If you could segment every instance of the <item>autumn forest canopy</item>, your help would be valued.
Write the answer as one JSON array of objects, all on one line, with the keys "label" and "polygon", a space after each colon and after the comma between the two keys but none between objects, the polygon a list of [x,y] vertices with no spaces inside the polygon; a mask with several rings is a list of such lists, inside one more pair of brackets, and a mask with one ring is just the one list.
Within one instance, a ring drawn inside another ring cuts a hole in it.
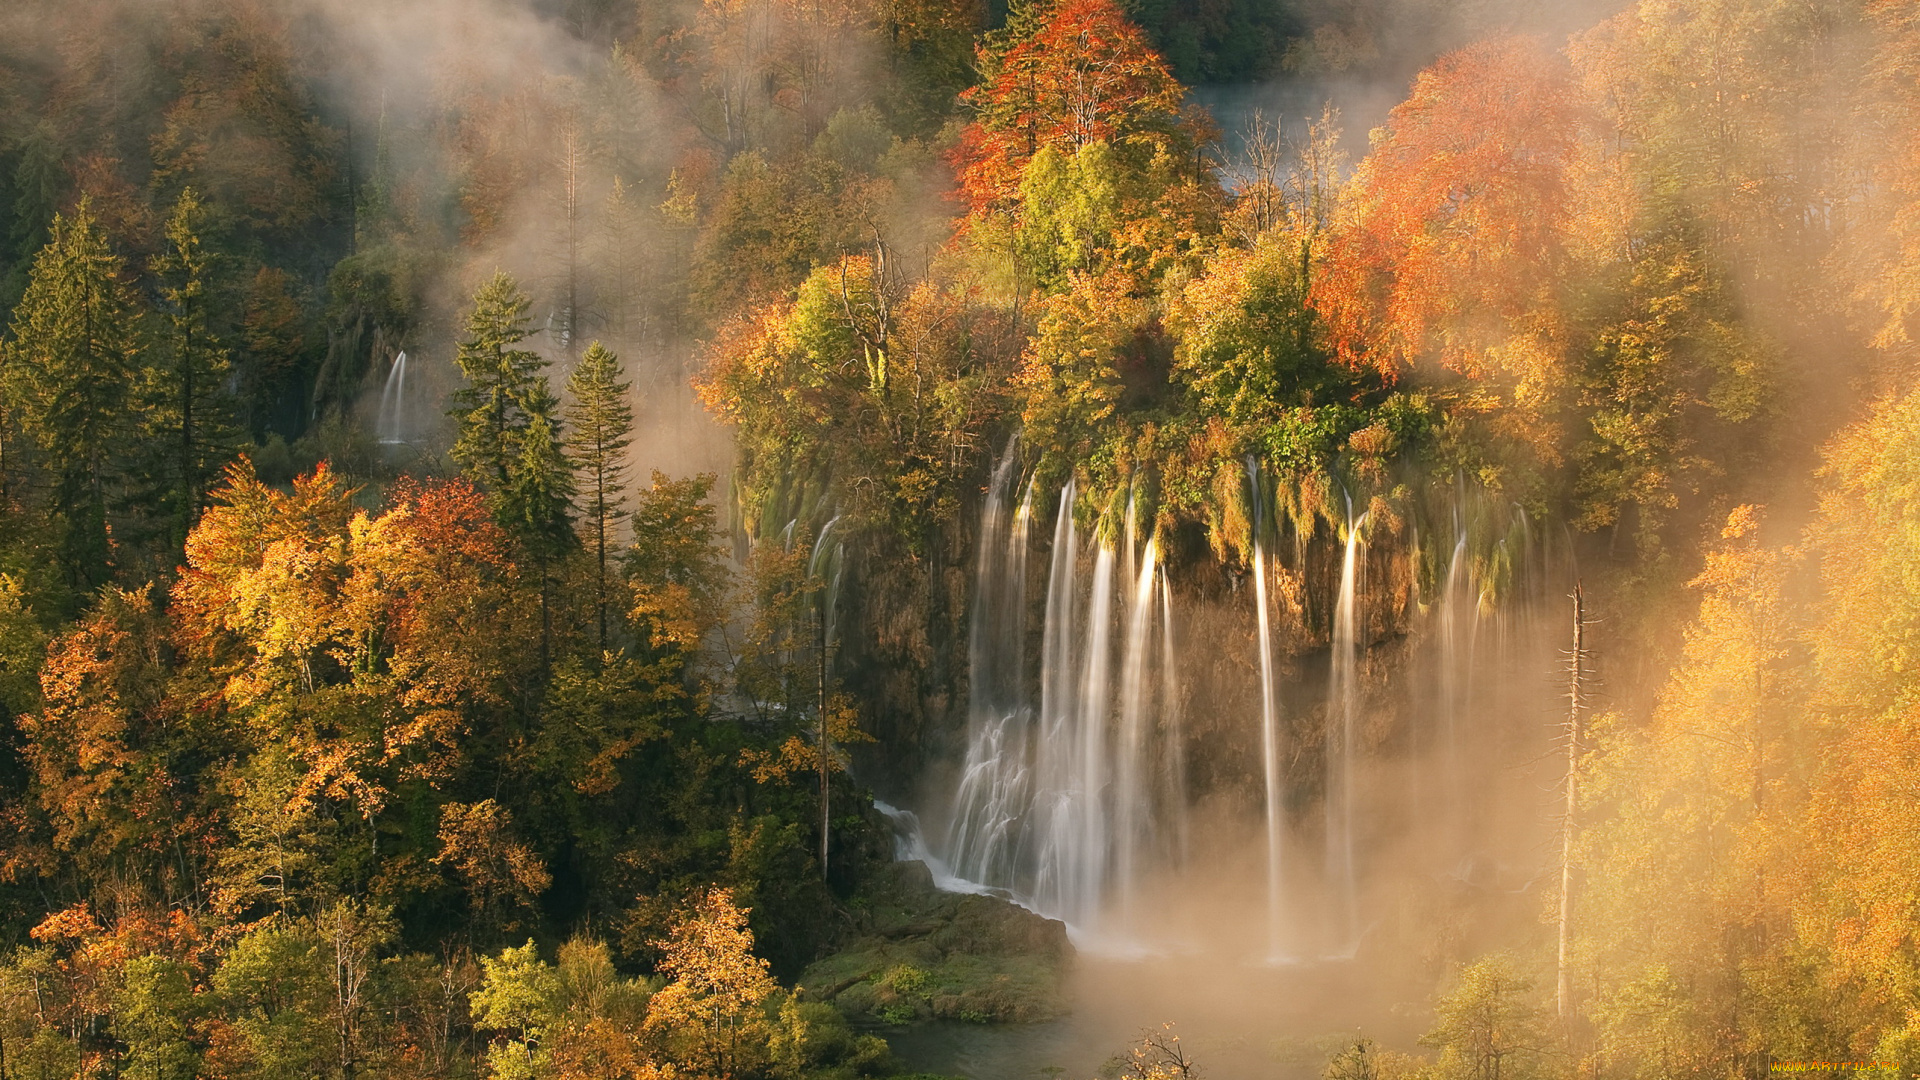
[{"label": "autumn forest canopy", "polygon": [[[983,1047],[1025,1029],[1107,1041],[1101,1057],[1034,1057],[1022,1073],[1174,1078],[1762,1078],[1782,1063],[1869,1062],[1892,1077],[1920,1062],[1920,4],[1905,0],[1632,0],[1577,13],[1391,0],[523,0],[386,5],[327,0],[13,0],[0,26],[0,1078],[424,1077],[820,1080],[983,1068],[912,1033]],[[1169,1015],[1105,1030],[1089,988],[1136,1003],[1185,965],[1220,983],[1318,997],[1313,1014]]]}]

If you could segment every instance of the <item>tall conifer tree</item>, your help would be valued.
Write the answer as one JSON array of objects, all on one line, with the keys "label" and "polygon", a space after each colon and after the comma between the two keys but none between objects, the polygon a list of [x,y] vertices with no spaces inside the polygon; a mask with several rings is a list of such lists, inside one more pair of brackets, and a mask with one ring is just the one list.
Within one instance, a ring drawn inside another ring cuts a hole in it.
[{"label": "tall conifer tree", "polygon": [[71,216],[55,215],[49,242],[36,257],[26,293],[14,312],[6,367],[9,408],[19,431],[37,446],[52,474],[51,512],[62,520],[66,536],[62,554],[72,584],[86,588],[106,581],[111,556],[107,514],[110,496],[124,474],[130,383],[138,364],[140,307],[125,272],[85,198]]},{"label": "tall conifer tree", "polygon": [[599,647],[604,651],[607,640],[607,553],[609,541],[624,512],[625,450],[631,443],[634,416],[627,396],[631,385],[624,380],[619,357],[596,340],[588,349],[569,378],[566,389],[573,402],[568,412],[569,432],[566,439],[584,501],[585,528],[596,558],[596,609]]},{"label": "tall conifer tree", "polygon": [[198,517],[205,491],[232,455],[237,440],[226,386],[230,355],[213,330],[209,279],[218,256],[206,250],[201,237],[206,211],[196,192],[190,187],[182,193],[166,226],[167,247],[152,265],[159,279],[167,346],[171,353],[171,365],[156,367],[149,418],[163,444],[168,447],[170,500],[181,523],[180,540]]},{"label": "tall conifer tree", "polygon": [[513,348],[528,336],[528,299],[511,276],[498,272],[476,293],[465,340],[460,343],[456,361],[468,385],[454,392],[451,414],[459,424],[458,438],[450,453],[472,479],[499,495],[507,490],[520,453],[519,439],[529,424],[528,401],[537,388],[545,393],[545,381],[541,373],[548,363],[535,352]]},{"label": "tall conifer tree", "polygon": [[543,671],[550,660],[552,571],[555,563],[579,542],[572,530],[573,476],[561,439],[560,408],[544,373],[548,362],[532,351],[511,348],[526,338],[528,300],[510,276],[499,272],[478,291],[468,323],[468,338],[459,346],[458,363],[469,384],[455,392],[452,414],[460,423],[460,435],[451,453],[473,479],[490,489],[496,519],[531,557],[539,571],[542,627],[541,660]]},{"label": "tall conifer tree", "polygon": [[540,576],[541,632],[541,668],[545,671],[551,660],[553,566],[577,545],[578,539],[572,528],[572,498],[575,491],[571,465],[562,446],[558,404],[548,388],[544,377],[539,377],[534,392],[526,399],[527,425],[519,438],[519,453],[510,466],[508,485],[498,499],[500,518],[534,560]]}]

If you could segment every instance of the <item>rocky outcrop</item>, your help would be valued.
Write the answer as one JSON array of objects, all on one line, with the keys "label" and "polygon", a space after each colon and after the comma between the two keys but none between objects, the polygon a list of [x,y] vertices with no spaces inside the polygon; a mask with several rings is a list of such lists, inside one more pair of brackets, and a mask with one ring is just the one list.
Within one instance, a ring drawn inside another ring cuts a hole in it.
[{"label": "rocky outcrop", "polygon": [[861,931],[849,947],[810,966],[799,980],[811,999],[830,1001],[851,1018],[869,1018],[899,1023],[928,1018],[957,1019],[985,1023],[1041,1021],[1066,1012],[1061,981],[1073,954],[1063,923],[1037,915],[998,896],[941,892],[923,862],[900,862],[891,867],[891,880],[878,890],[863,917]]}]

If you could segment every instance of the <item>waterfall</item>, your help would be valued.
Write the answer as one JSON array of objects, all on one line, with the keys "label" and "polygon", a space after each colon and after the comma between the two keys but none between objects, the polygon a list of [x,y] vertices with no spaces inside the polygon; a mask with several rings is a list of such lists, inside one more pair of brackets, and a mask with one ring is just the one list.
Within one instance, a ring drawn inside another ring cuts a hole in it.
[{"label": "waterfall", "polygon": [[1176,649],[1157,537],[1113,522],[1091,553],[1091,573],[1083,584],[1073,482],[1061,489],[1053,532],[1039,654],[1037,708],[1029,690],[1025,578],[1035,492],[1029,487],[1017,511],[1008,514],[1015,471],[1012,447],[996,468],[983,513],[970,637],[968,743],[939,855],[957,878],[1004,890],[1036,910],[1066,920],[1079,934],[1098,930],[1107,941],[1130,933],[1129,917],[1142,884],[1159,859],[1182,857],[1186,846],[1185,761],[1178,717]]},{"label": "waterfall", "polygon": [[379,442],[385,444],[402,444],[406,442],[405,420],[407,416],[405,402],[407,363],[407,353],[402,349],[395,358],[384,387],[376,426],[376,436]]},{"label": "waterfall", "polygon": [[1456,507],[1454,513],[1456,537],[1442,594],[1438,634],[1440,654],[1440,691],[1443,725],[1443,744],[1440,755],[1445,790],[1442,810],[1446,827],[1451,831],[1458,826],[1460,817],[1459,762],[1460,726],[1462,709],[1461,646],[1461,601],[1468,587],[1468,536],[1460,510]]},{"label": "waterfall", "polygon": [[1326,737],[1326,865],[1330,898],[1334,906],[1332,925],[1336,942],[1351,942],[1358,926],[1354,845],[1354,786],[1355,732],[1358,704],[1357,670],[1359,641],[1357,601],[1362,565],[1359,556],[1360,536],[1368,515],[1354,519],[1349,505],[1342,569],[1333,625]]},{"label": "waterfall", "polygon": [[1252,571],[1254,582],[1261,711],[1260,723],[1265,826],[1267,945],[1269,956],[1280,956],[1283,934],[1285,874],[1285,793],[1281,768],[1282,756],[1269,603],[1263,496],[1258,465],[1250,454],[1246,466],[1254,510]]},{"label": "waterfall", "polygon": [[1153,701],[1147,682],[1152,658],[1152,619],[1155,611],[1157,570],[1157,549],[1155,540],[1149,537],[1140,560],[1137,581],[1129,603],[1128,626],[1121,680],[1120,722],[1116,770],[1116,888],[1118,892],[1123,926],[1132,929],[1132,903],[1146,821],[1144,813],[1152,797],[1144,782],[1147,746],[1145,723]]},{"label": "waterfall", "polygon": [[970,629],[969,739],[947,842],[948,861],[960,876],[981,882],[1010,882],[1015,877],[1019,831],[1027,809],[1029,778],[1028,729],[1031,717],[1022,696],[1022,654],[1017,645],[1024,622],[1025,564],[1029,503],[1023,502],[1008,528],[1007,510],[1017,457],[1017,443],[1011,443],[995,469],[983,515],[976,568],[977,582]]},{"label": "waterfall", "polygon": [[824,660],[827,671],[831,671],[834,657],[833,649],[839,638],[838,618],[839,608],[838,600],[844,572],[844,544],[836,540],[829,544],[835,525],[840,522],[841,516],[836,514],[824,525],[815,541],[809,558],[808,578],[820,582],[821,591],[819,601],[821,647],[827,651]]},{"label": "waterfall", "polygon": [[944,861],[929,848],[925,841],[918,816],[910,811],[899,809],[876,797],[873,804],[876,810],[889,819],[894,835],[894,857],[898,860],[922,861],[927,867],[936,887],[946,892],[991,895],[994,890],[953,873]]},{"label": "waterfall", "polygon": [[1190,846],[1189,829],[1186,748],[1173,628],[1171,588],[1166,575],[1160,576],[1161,610],[1160,707],[1166,731],[1167,788],[1165,802],[1174,818],[1171,840],[1171,857],[1176,866],[1185,866]]},{"label": "waterfall", "polygon": [[1040,713],[1042,733],[1036,761],[1037,778],[1034,901],[1042,911],[1063,912],[1069,885],[1060,854],[1071,845],[1075,824],[1073,783],[1076,755],[1073,743],[1077,696],[1073,688],[1076,555],[1076,532],[1072,512],[1076,491],[1071,479],[1061,492],[1056,519],[1043,627]]},{"label": "waterfall", "polygon": [[1096,556],[1087,612],[1086,643],[1080,693],[1072,742],[1077,751],[1076,770],[1069,788],[1074,798],[1075,824],[1071,845],[1059,855],[1065,865],[1064,878],[1072,883],[1061,905],[1062,917],[1089,928],[1095,923],[1107,871],[1110,819],[1107,806],[1110,760],[1106,727],[1110,697],[1113,579],[1117,553],[1109,543],[1101,542]]},{"label": "waterfall", "polygon": [[[1539,662],[1539,650],[1505,606],[1543,592],[1530,576],[1550,569],[1531,541],[1539,530],[1512,506],[1479,489],[1436,490],[1432,503],[1400,504],[1407,531],[1371,538],[1372,510],[1351,505],[1330,549],[1310,527],[1292,538],[1301,563],[1284,565],[1260,466],[1247,462],[1256,518],[1250,547],[1254,620],[1240,622],[1257,655],[1258,715],[1242,704],[1237,724],[1185,712],[1197,703],[1246,702],[1253,686],[1213,687],[1205,681],[1233,670],[1225,657],[1182,657],[1174,626],[1168,537],[1154,529],[1139,490],[1112,492],[1095,538],[1082,536],[1074,515],[1082,493],[1071,479],[1058,490],[1045,573],[1028,574],[1041,489],[1021,477],[1015,442],[996,461],[981,512],[970,620],[966,746],[945,812],[920,840],[917,818],[895,815],[913,856],[927,859],[945,888],[994,892],[1068,924],[1081,948],[1133,950],[1174,945],[1155,918],[1170,869],[1182,885],[1223,886],[1223,845],[1243,844],[1264,863],[1247,875],[1245,940],[1255,954],[1277,960],[1300,948],[1302,913],[1320,912],[1322,956],[1350,955],[1370,916],[1360,891],[1371,875],[1367,846],[1385,837],[1434,854],[1474,881],[1526,863],[1504,822],[1481,812],[1515,796],[1484,770],[1469,782],[1465,771],[1496,754],[1514,754],[1535,731],[1507,689]],[[1307,566],[1310,551],[1333,556],[1339,571],[1323,578],[1329,652],[1324,735],[1324,872],[1303,874],[1291,830],[1287,729],[1282,726],[1284,605],[1276,588]],[[1395,584],[1399,570],[1432,558],[1431,602],[1370,609],[1393,632],[1409,631],[1417,678],[1409,685],[1406,738],[1369,746],[1360,667],[1368,641],[1369,543],[1403,543],[1377,560]],[[815,554],[816,575],[831,586],[839,577],[838,523],[828,523]],[[1211,641],[1223,624],[1205,593],[1195,596],[1196,641]],[[1250,795],[1263,800],[1237,834],[1216,816]],[[1404,777],[1404,790],[1378,790],[1387,777]],[[1189,814],[1209,826],[1189,837]],[[1245,594],[1231,601],[1244,621]]]},{"label": "waterfall", "polygon": [[1264,538],[1255,535],[1253,560],[1254,592],[1257,611],[1258,651],[1261,699],[1261,737],[1265,811],[1267,909],[1269,951],[1277,956],[1281,944],[1284,886],[1284,792],[1282,788],[1280,735],[1270,626]]}]

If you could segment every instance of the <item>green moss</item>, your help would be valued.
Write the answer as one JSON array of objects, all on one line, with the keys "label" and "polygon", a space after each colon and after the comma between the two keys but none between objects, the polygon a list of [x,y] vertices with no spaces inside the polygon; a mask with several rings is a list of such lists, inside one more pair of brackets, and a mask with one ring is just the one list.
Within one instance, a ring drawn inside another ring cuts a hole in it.
[{"label": "green moss", "polygon": [[880,889],[868,911],[862,935],[845,950],[810,966],[801,979],[811,994],[830,1001],[848,1017],[868,1017],[895,1024],[926,1018],[958,1019],[976,1023],[1031,1022],[1053,1018],[1065,1011],[1060,981],[1072,954],[1062,926],[995,897],[946,894],[934,890],[920,863],[898,864],[891,888]]}]

